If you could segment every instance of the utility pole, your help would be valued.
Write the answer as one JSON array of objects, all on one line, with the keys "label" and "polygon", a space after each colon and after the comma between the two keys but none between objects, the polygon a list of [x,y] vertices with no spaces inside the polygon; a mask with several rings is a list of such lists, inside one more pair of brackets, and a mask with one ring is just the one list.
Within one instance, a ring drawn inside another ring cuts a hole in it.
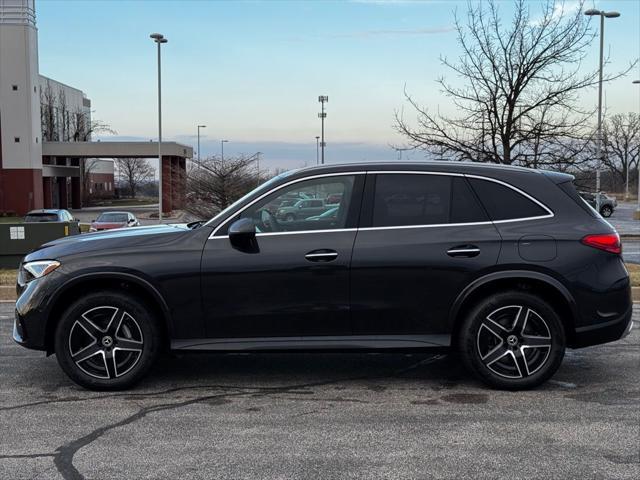
[{"label": "utility pole", "polygon": [[200,148],[200,129],[202,128],[206,128],[206,125],[197,125],[197,159],[198,167],[199,169],[201,165]]},{"label": "utility pole", "polygon": [[224,161],[224,143],[228,143],[228,140],[221,140],[221,160]]},{"label": "utility pole", "polygon": [[596,177],[596,210],[600,212],[600,193],[602,152],[602,101],[603,79],[603,59],[604,37],[604,18],[615,18],[620,16],[620,13],[613,11],[607,12],[594,9],[590,9],[584,12],[586,16],[591,16],[600,15],[600,45],[599,68],[598,112],[597,138],[596,151],[597,156]]},{"label": "utility pole", "polygon": [[321,118],[321,164],[325,164],[325,149],[326,143],[324,137],[324,125],[325,119],[327,115],[325,111],[325,105],[328,101],[328,96],[323,95],[318,97],[318,100],[321,104],[321,113],[318,113],[318,117]]},{"label": "utility pole", "polygon": [[162,185],[162,155],[161,151],[162,137],[162,121],[161,98],[161,44],[169,42],[162,34],[154,33],[149,36],[151,37],[157,45],[158,92],[158,167],[159,189],[159,215],[158,217],[159,223],[162,223],[163,192]]}]

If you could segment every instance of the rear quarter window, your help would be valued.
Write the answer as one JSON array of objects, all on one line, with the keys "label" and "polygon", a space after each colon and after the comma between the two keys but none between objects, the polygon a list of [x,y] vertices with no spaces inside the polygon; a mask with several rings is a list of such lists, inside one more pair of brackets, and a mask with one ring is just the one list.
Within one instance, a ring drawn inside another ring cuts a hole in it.
[{"label": "rear quarter window", "polygon": [[493,221],[518,219],[545,216],[549,214],[549,212],[533,201],[510,187],[492,181],[473,178],[469,178],[469,182]]}]

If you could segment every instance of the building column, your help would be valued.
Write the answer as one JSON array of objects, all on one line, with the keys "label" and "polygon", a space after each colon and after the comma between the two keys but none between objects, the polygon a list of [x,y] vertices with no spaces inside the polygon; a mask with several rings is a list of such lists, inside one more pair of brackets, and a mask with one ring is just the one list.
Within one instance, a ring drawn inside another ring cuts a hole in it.
[{"label": "building column", "polygon": [[68,209],[68,199],[67,178],[65,177],[57,177],[57,180],[59,188],[59,209]]},{"label": "building column", "polygon": [[162,156],[162,210],[163,214],[170,214],[172,210],[172,178],[171,157]]},{"label": "building column", "polygon": [[48,209],[52,208],[52,177],[43,177],[43,208]]},{"label": "building column", "polygon": [[80,177],[71,177],[71,204],[73,209],[81,209],[82,207],[81,184]]},{"label": "building column", "polygon": [[181,173],[180,169],[179,158],[175,157],[172,157],[172,205],[174,209],[181,209],[183,205],[181,197]]}]

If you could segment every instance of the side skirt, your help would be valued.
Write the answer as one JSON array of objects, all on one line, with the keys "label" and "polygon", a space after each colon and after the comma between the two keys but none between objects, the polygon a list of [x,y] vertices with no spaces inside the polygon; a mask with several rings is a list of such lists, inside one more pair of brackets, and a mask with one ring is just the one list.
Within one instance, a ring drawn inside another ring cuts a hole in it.
[{"label": "side skirt", "polygon": [[285,351],[298,350],[302,351],[317,350],[325,351],[411,349],[436,348],[449,347],[451,343],[451,335],[368,335],[364,336],[283,337],[249,338],[180,339],[171,341],[171,350],[208,351],[236,351]]}]

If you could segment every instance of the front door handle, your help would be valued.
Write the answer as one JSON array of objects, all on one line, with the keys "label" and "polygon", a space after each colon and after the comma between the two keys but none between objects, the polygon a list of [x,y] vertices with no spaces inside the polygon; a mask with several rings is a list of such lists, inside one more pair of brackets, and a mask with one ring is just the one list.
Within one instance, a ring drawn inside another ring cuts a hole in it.
[{"label": "front door handle", "polygon": [[474,257],[480,255],[480,249],[474,245],[461,245],[450,248],[446,253],[450,256],[453,257]]},{"label": "front door handle", "polygon": [[322,249],[316,250],[310,252],[305,255],[305,259],[312,262],[329,262],[334,260],[338,257],[338,253],[336,251],[327,249]]}]

